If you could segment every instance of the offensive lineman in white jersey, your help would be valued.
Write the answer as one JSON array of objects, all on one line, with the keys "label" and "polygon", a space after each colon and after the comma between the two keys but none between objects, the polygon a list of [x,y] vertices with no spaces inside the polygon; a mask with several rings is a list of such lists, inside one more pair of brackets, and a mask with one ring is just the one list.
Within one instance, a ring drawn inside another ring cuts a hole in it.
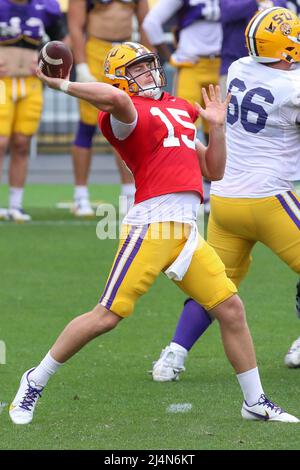
[{"label": "offensive lineman in white jersey", "polygon": [[[211,183],[211,212],[208,225],[208,241],[215,249],[224,263],[228,277],[238,286],[247,274],[251,261],[251,252],[257,241],[267,246],[300,276],[300,200],[293,188],[293,182],[300,179],[300,22],[297,16],[288,9],[275,7],[260,12],[251,19],[246,29],[246,41],[250,56],[235,61],[229,69],[227,85],[232,95],[227,118],[227,160],[224,178],[220,181]],[[181,372],[189,350],[211,323],[211,319],[203,307],[191,299],[187,299],[171,343],[162,352],[152,371],[153,379],[157,381],[176,380]],[[293,344],[285,358],[285,364],[289,367],[300,367],[300,336]],[[298,283],[297,310],[300,317],[300,283]]]}]

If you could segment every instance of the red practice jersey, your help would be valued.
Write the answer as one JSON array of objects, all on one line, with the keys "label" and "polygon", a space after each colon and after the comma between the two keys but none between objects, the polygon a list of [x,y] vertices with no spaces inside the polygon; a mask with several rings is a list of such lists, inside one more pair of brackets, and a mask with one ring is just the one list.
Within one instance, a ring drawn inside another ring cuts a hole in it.
[{"label": "red practice jersey", "polygon": [[194,124],[198,116],[196,109],[186,101],[180,98],[174,97],[165,92],[160,100],[137,96],[133,96],[132,100],[138,113],[138,120],[135,130],[123,141],[116,139],[111,129],[109,113],[99,112],[99,126],[104,136],[119,153],[134,176],[136,188],[135,203],[141,202],[150,198],[171,193],[190,191],[198,192],[203,199],[202,177],[194,142],[196,130]]}]

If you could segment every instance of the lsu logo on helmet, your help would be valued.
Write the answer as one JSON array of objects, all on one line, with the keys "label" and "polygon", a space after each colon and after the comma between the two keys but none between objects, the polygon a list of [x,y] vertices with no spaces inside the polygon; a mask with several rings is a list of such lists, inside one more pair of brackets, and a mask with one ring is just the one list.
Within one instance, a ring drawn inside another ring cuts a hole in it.
[{"label": "lsu logo on helmet", "polygon": [[149,71],[143,73],[151,73],[153,80],[153,89],[163,88],[167,83],[164,71],[160,63],[159,57],[144,46],[140,44],[132,42],[125,42],[113,47],[108,53],[104,62],[104,68],[105,82],[117,87],[125,92],[130,96],[140,94],[146,91],[131,74],[129,70],[130,66],[138,64],[140,62],[149,62]]},{"label": "lsu logo on helmet", "polygon": [[263,63],[269,63],[282,60],[289,63],[296,62],[300,62],[300,21],[297,15],[287,8],[272,7],[259,12],[251,19],[245,31],[246,43],[250,56],[257,61]]}]

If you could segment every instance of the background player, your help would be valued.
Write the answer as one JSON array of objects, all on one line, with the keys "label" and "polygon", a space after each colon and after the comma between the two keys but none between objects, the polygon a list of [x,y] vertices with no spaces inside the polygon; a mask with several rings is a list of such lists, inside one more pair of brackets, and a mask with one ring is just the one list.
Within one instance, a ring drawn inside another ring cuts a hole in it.
[{"label": "background player", "polygon": [[[136,16],[141,38],[141,42],[147,45],[147,40],[141,28],[141,24],[148,10],[148,0],[113,0],[109,1],[99,0],[69,0],[68,22],[76,68],[77,81],[84,82],[103,81],[103,63],[106,56],[113,44],[130,39],[133,32],[133,21]],[[85,101],[80,101],[80,120],[72,151],[75,184],[74,197],[74,214],[79,217],[92,216],[94,212],[90,204],[87,184],[90,169],[92,152],[92,142],[97,123],[97,110],[89,103]],[[128,198],[128,205],[132,205],[135,189],[132,175],[122,161],[117,153],[114,153],[121,180],[121,195]],[[126,198],[124,206],[119,208],[120,212],[124,216],[127,210]]]},{"label": "background player", "polygon": [[19,222],[25,222],[31,220],[31,216],[23,211],[23,194],[27,171],[31,138],[37,131],[41,117],[42,107],[42,86],[35,74],[39,49],[46,34],[53,40],[62,40],[66,34],[59,5],[56,0],[0,0],[0,79],[4,85],[5,93],[4,103],[0,105],[0,177],[2,172],[4,156],[9,146],[10,154],[9,179],[9,209],[0,209],[0,218],[9,219]]}]

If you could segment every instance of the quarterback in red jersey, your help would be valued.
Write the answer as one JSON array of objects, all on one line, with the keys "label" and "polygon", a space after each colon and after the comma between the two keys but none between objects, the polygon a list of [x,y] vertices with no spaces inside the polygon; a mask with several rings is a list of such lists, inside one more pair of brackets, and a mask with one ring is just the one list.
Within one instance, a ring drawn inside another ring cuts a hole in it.
[{"label": "quarterback in red jersey", "polygon": [[[195,152],[195,127],[193,123],[198,115],[195,108],[186,101],[179,98],[172,97],[167,93],[163,93],[158,107],[156,101],[138,96],[131,97],[139,118],[134,132],[129,135],[125,140],[119,140],[114,134],[110,124],[110,113],[99,113],[99,125],[103,134],[117,150],[135,177],[136,188],[135,203],[160,195],[182,191],[195,191],[202,196],[202,181],[197,154]],[[137,66],[142,69],[143,64]]]},{"label": "quarterback in red jersey", "polygon": [[[182,290],[206,308],[219,322],[226,354],[236,372],[244,397],[242,416],[246,419],[266,419],[289,422],[299,422],[297,418],[283,411],[277,413],[273,412],[274,405],[266,398],[261,384],[251,337],[246,321],[243,305],[236,293],[235,285],[226,277],[224,266],[214,251],[201,237],[197,230],[196,217],[202,196],[201,172],[212,179],[222,179],[225,163],[225,143],[223,127],[228,101],[222,103],[219,88],[211,86],[209,96],[203,91],[205,110],[198,105],[194,108],[186,102],[163,93],[162,88],[165,84],[164,74],[157,57],[143,46],[135,43],[122,43],[110,51],[105,62],[105,73],[108,83],[77,83],[45,77],[39,70],[37,74],[46,85],[90,102],[103,112],[99,115],[100,127],[107,138],[116,148],[132,171],[137,185],[136,205],[130,209],[123,222],[123,232],[117,254],[99,303],[90,311],[76,318],[69,323],[39,365],[26,371],[22,377],[19,389],[10,407],[10,417],[15,424],[26,424],[31,422],[36,404],[51,375],[64,363],[92,339],[114,328],[123,319],[132,313],[135,303],[150,287],[162,270]],[[198,113],[210,123],[210,141],[207,148],[196,142],[194,121]]]}]

